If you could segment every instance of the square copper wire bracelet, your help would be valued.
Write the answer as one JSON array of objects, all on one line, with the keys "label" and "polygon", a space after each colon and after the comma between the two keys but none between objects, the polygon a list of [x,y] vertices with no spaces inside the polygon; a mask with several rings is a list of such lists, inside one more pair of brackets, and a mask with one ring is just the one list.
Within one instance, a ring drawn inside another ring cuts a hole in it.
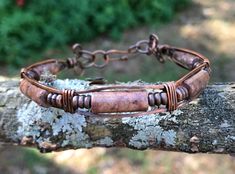
[{"label": "square copper wire bracelet", "polygon": [[[126,50],[110,50],[106,51],[102,50],[91,51],[83,50],[80,44],[75,44],[73,47],[74,57],[63,60],[52,59],[36,63],[26,68],[22,69],[21,74],[20,91],[39,105],[45,107],[53,107],[62,109],[67,112],[73,113],[82,109],[86,108],[87,110],[82,114],[97,116],[105,115],[126,116],[137,116],[150,114],[169,111],[173,111],[182,105],[187,103],[198,96],[208,83],[210,76],[210,64],[208,59],[196,52],[187,49],[175,47],[167,45],[160,45],[157,35],[151,34],[148,40],[142,40],[131,46]],[[115,84],[81,91],[77,91],[68,89],[60,90],[50,87],[40,83],[40,77],[45,70],[46,70],[55,75],[65,69],[76,68],[82,71],[87,68],[93,67],[98,68],[104,68],[109,62],[116,61],[123,61],[134,57],[132,56],[138,54],[144,54],[150,56],[154,56],[162,63],[167,59],[190,71],[178,80],[161,84],[131,85],[119,85]],[[102,58],[102,64],[98,64],[97,59]],[[151,89],[158,92],[147,92]]]}]

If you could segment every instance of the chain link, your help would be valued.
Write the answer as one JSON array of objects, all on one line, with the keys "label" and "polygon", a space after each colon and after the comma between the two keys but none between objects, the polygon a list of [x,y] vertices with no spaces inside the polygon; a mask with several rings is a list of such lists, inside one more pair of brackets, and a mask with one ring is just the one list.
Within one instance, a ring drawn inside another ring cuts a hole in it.
[{"label": "chain link", "polygon": [[[162,62],[161,54],[159,50],[158,45],[159,41],[157,35],[151,34],[149,38],[149,40],[143,40],[139,41],[135,44],[130,46],[127,50],[116,50],[114,49],[105,51],[103,50],[97,50],[92,52],[92,51],[83,50],[80,44],[77,43],[73,45],[73,51],[75,55],[76,59],[77,62],[75,67],[78,68],[78,67],[82,70],[91,67],[102,68],[106,66],[110,61],[122,61],[130,59],[133,55],[137,54],[154,55]],[[99,62],[98,64],[98,58],[102,59],[101,63]]]}]

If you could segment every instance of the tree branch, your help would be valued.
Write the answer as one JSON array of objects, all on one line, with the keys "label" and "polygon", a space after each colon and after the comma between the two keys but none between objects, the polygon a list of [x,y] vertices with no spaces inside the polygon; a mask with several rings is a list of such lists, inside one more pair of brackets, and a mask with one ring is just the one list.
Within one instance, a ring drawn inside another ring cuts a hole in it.
[{"label": "tree branch", "polygon": [[[79,113],[71,114],[55,108],[43,108],[31,101],[21,94],[18,88],[18,81],[2,81],[0,85],[0,142],[4,144],[16,144],[24,146],[34,146],[39,148],[41,152],[60,151],[58,150],[98,147],[124,147],[142,150],[148,148],[193,153],[202,152],[231,154],[235,152],[235,83],[217,84],[209,86],[204,91],[199,98],[195,100],[188,105],[171,113],[164,113],[133,118],[128,117],[124,118],[111,118],[85,117]],[[52,84],[57,88],[63,88],[63,87],[80,90],[91,88],[88,81],[74,80],[57,80]],[[138,81],[129,84],[143,83]]]}]

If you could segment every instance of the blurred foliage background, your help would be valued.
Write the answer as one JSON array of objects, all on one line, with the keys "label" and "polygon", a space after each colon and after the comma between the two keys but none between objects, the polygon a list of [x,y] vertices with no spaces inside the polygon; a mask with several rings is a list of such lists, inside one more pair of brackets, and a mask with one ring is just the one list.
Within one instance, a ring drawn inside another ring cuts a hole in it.
[{"label": "blurred foliage background", "polygon": [[169,1],[156,0],[150,1],[146,0],[142,1],[134,0],[121,0],[117,1],[109,0],[93,0],[79,1],[75,0],[65,1],[61,0],[53,1],[38,1],[34,0],[30,1],[18,1],[18,6],[15,1],[1,1],[0,3],[0,33],[1,43],[0,48],[1,54],[0,61],[3,63],[10,64],[16,66],[21,66],[25,64],[25,60],[32,58],[47,50],[58,50],[77,41],[81,42],[90,41],[96,37],[101,35],[105,35],[117,40],[125,29],[131,28],[145,24],[159,23],[168,22],[176,12],[182,9],[189,4],[190,0],[167,0]]},{"label": "blurred foliage background", "polygon": [[[212,64],[212,75],[211,82],[222,81],[234,81],[235,77],[235,10],[235,0],[229,0],[150,0],[121,0],[117,1],[111,0],[94,0],[46,1],[24,0],[8,1],[0,0],[0,69],[1,79],[6,79],[1,76],[17,77],[21,68],[34,62],[52,57],[64,58],[72,55],[70,46],[75,42],[80,42],[84,48],[89,50],[100,49],[125,49],[137,41],[148,38],[150,33],[157,33],[161,43],[183,47],[197,51],[208,57]],[[109,174],[123,173],[164,174],[172,173],[191,174],[219,174],[223,173],[234,174],[235,168],[235,159],[227,155],[209,155],[197,154],[197,155],[148,150],[144,151],[136,151],[125,149],[113,149],[96,148],[87,150],[83,149],[46,154],[40,154],[37,150],[25,148],[15,148],[10,147],[0,149],[0,173],[22,173],[27,174],[36,173],[43,174],[49,173],[96,174],[100,173]],[[150,82],[174,80],[186,72],[175,65],[168,62],[164,65],[158,63],[154,57],[140,56],[137,59],[123,63],[115,63],[102,70],[89,69],[82,78],[102,76],[110,82],[119,81],[131,81],[139,79]],[[68,73],[65,77],[77,78],[76,74]]]}]

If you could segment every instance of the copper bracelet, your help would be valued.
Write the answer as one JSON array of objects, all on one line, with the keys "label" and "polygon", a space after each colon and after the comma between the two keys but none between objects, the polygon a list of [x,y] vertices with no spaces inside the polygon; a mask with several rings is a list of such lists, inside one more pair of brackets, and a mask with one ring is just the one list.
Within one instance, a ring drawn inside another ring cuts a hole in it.
[{"label": "copper bracelet", "polygon": [[[62,109],[67,112],[73,113],[77,111],[87,115],[107,115],[136,116],[169,111],[173,111],[183,104],[187,103],[198,96],[208,83],[210,76],[210,64],[208,59],[198,53],[182,48],[173,47],[168,45],[160,45],[157,36],[153,34],[151,34],[148,40],[142,40],[131,46],[126,50],[107,50],[109,51],[97,50],[92,52],[82,49],[81,45],[77,44],[73,46],[74,57],[61,60],[51,59],[34,64],[26,68],[22,69],[21,74],[20,91],[39,105],[45,107],[53,107]],[[167,82],[160,84],[130,85],[121,85],[115,84],[107,86],[103,86],[87,90],[79,91],[68,89],[59,90],[46,85],[40,82],[40,77],[45,70],[55,75],[64,69],[75,68],[82,71],[87,68],[91,67],[102,68],[112,61],[121,61],[126,60],[136,53],[155,56],[161,63],[168,59],[169,59],[182,67],[191,71],[177,81]],[[98,56],[102,58],[103,62],[101,65],[97,63]]]}]

